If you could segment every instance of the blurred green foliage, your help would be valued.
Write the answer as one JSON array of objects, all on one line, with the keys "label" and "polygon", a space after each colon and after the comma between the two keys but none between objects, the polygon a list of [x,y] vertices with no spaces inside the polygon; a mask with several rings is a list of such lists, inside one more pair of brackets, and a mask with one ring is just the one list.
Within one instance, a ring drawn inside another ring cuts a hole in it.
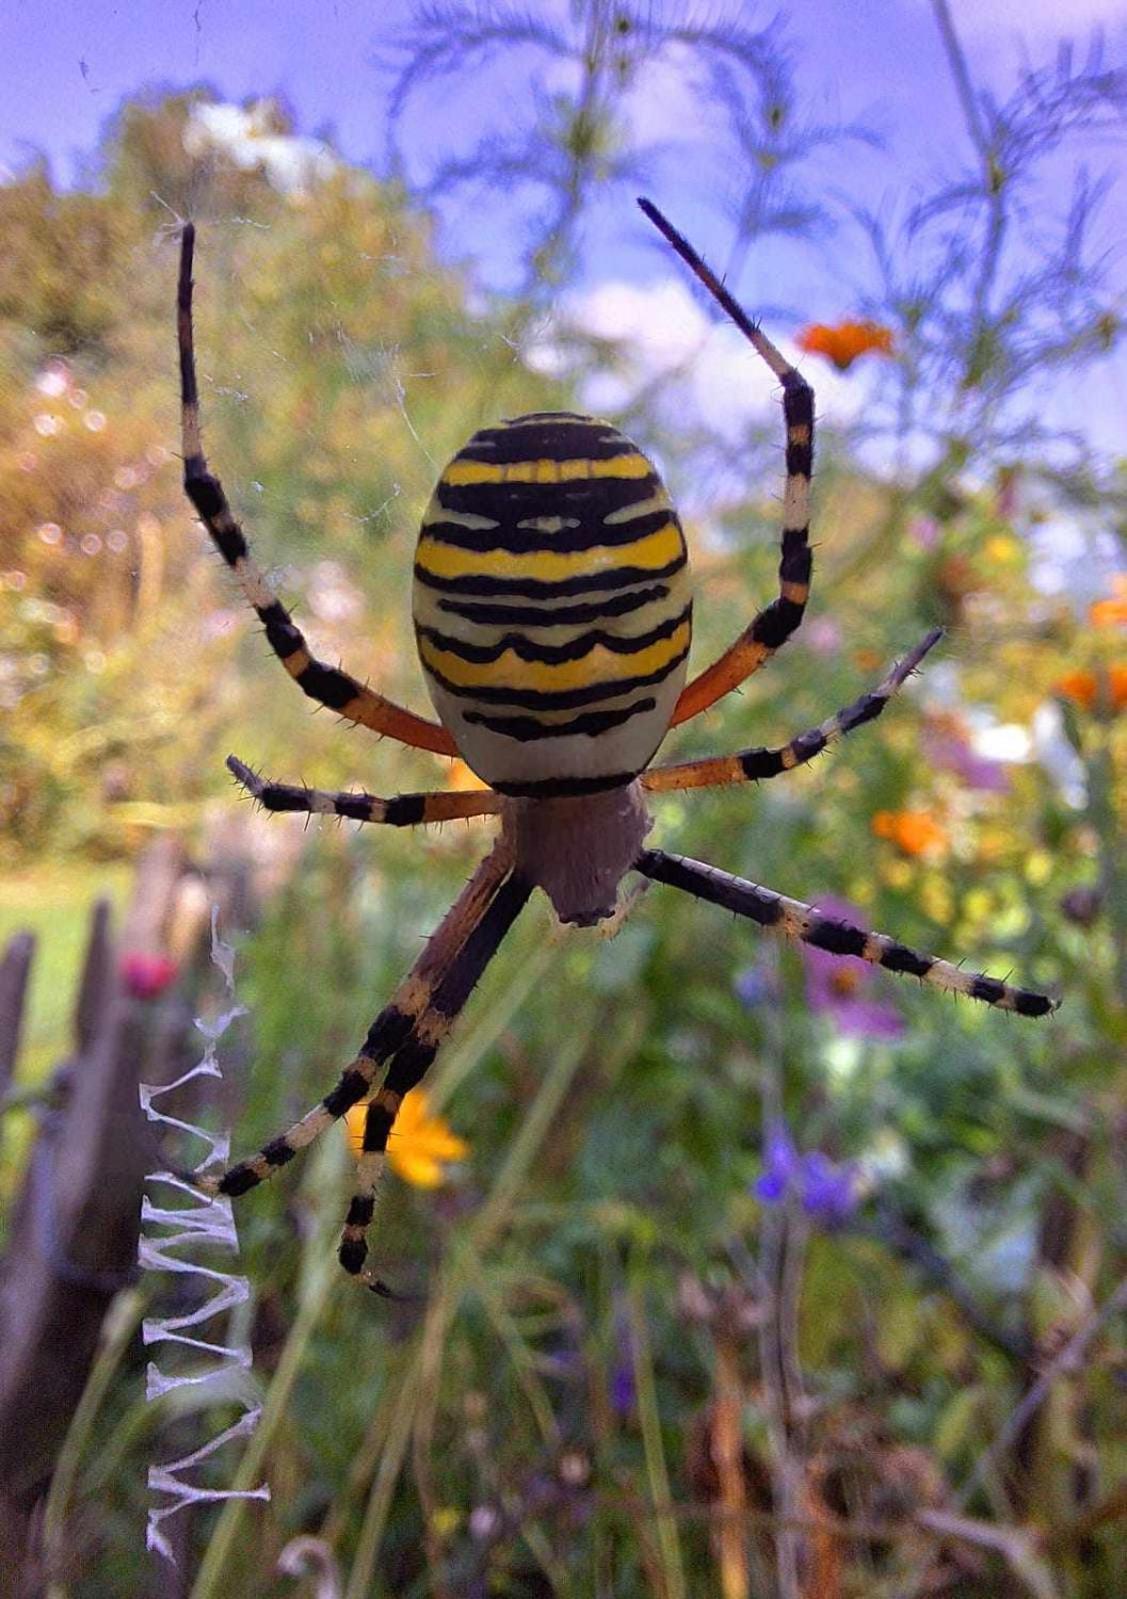
[{"label": "blurred green foliage", "polygon": [[[826,760],[763,787],[661,800],[656,838],[792,895],[848,899],[875,928],[1066,997],[1051,1023],[1013,1020],[881,977],[872,996],[902,1022],[898,1037],[855,1036],[805,1001],[803,962],[704,906],[652,891],[615,941],[556,933],[534,905],[485,978],[431,1092],[473,1153],[437,1195],[391,1183],[376,1229],[380,1272],[421,1301],[386,1307],[349,1288],[331,1262],[346,1173],[337,1138],[239,1209],[245,1268],[255,1289],[253,1378],[267,1401],[257,1460],[274,1502],[201,1515],[190,1532],[200,1594],[293,1592],[274,1567],[289,1538],[314,1533],[346,1574],[348,1595],[769,1593],[784,1580],[769,1513],[781,1500],[776,1387],[761,1329],[790,1311],[804,1390],[783,1422],[798,1492],[805,1594],[1012,1593],[1004,1544],[937,1543],[917,1517],[946,1509],[1052,1351],[1083,1325],[1123,1264],[1123,1195],[1112,1152],[1121,1129],[1127,924],[1116,803],[1125,732],[1115,701],[1116,633],[1030,581],[1041,524],[1070,515],[1106,532],[1120,513],[1119,488],[1085,462],[1061,476],[1033,436],[993,425],[1033,301],[992,312],[988,284],[958,323],[916,282],[926,316],[891,283],[860,311],[895,330],[893,442],[930,427],[930,465],[889,476],[863,471],[850,438],[828,436],[818,483],[814,603],[805,629],[763,676],[670,741],[680,757],[780,741],[851,699],[936,621],[951,631],[923,682]],[[197,329],[207,449],[256,545],[323,653],[418,705],[407,592],[415,521],[440,464],[484,420],[568,401],[610,349],[578,341],[567,381],[542,377],[521,356],[533,295],[492,302],[434,254],[430,216],[403,187],[345,165],[289,188],[185,133],[210,95],[198,91],[128,104],[111,127],[89,188],[61,195],[37,166],[0,188],[0,524],[7,530],[0,582],[0,798],[6,863],[26,882],[128,861],[155,830],[214,831],[236,804],[221,765],[229,747],[276,778],[393,792],[441,784],[434,761],[310,716],[242,613],[180,495],[172,307],[177,215],[199,223]],[[238,1148],[249,1149],[318,1099],[482,851],[486,823],[413,835],[314,826],[239,959]],[[1045,1593],[1096,1597],[1117,1590],[1114,1532],[1074,1532],[1122,1474],[1121,1349],[1102,1341],[964,1509],[997,1528],[1047,1527]],[[775,586],[779,420],[734,444],[670,425],[681,400],[676,373],[628,417],[697,514],[698,660],[716,655]],[[144,1463],[167,1453],[133,1351],[108,1395],[71,1512],[85,1597],[143,1592]],[[861,1163],[866,1196],[845,1230],[813,1235],[800,1215],[767,1216],[752,1194],[766,1121],[782,1113],[803,1146]],[[569,272],[561,230],[586,193],[574,167],[529,266]],[[728,62],[727,92],[777,128],[795,93],[785,74],[775,99],[742,92],[739,71],[763,75],[765,57]],[[568,150],[593,183],[620,176],[571,118]],[[812,1528],[824,1514],[854,1517],[869,1529],[822,1549]],[[1002,764],[977,748],[984,729],[1003,728],[1020,759]],[[737,1455],[726,1471],[719,1445],[735,1372]],[[975,402],[926,413],[926,377]],[[258,108],[260,138],[291,136],[282,112]],[[780,217],[760,192],[744,241]],[[724,1542],[731,1516],[750,1518],[742,1558]],[[279,818],[255,828],[256,848],[301,824]],[[614,72],[604,71],[594,109],[614,110]],[[438,31],[458,26],[459,7],[427,14]],[[630,33],[603,27],[595,45],[612,52]],[[724,495],[701,503],[719,460]]]}]

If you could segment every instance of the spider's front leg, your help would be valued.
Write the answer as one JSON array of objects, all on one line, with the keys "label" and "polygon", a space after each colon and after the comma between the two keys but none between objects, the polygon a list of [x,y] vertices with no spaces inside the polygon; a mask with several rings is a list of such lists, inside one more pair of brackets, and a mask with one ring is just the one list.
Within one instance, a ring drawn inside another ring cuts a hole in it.
[{"label": "spider's front leg", "polygon": [[1058,1008],[1059,1002],[1044,994],[1011,985],[983,974],[966,972],[951,963],[913,949],[891,938],[824,915],[810,906],[724,872],[705,863],[655,850],[642,852],[634,868],[647,878],[662,882],[756,922],[761,927],[794,942],[803,942],[834,955],[855,957],[897,973],[909,975],[951,993],[962,994],[995,1007],[1034,1017],[1045,1016]]},{"label": "spider's front leg", "polygon": [[408,745],[446,755],[458,754],[449,731],[381,696],[339,668],[332,667],[313,656],[302,633],[251,556],[246,538],[231,510],[220,480],[210,471],[202,448],[192,314],[194,227],[190,222],[183,228],[178,286],[177,319],[181,389],[181,418],[185,492],[247,599],[264,625],[269,644],[289,674],[307,696],[349,720]]},{"label": "spider's front leg", "polygon": [[675,726],[701,713],[759,669],[788,640],[802,622],[810,590],[813,557],[808,543],[814,434],[814,394],[811,386],[761,331],[689,243],[649,200],[638,200],[642,210],[740,330],[782,384],[786,443],[786,475],[778,596],[758,614],[725,653],[713,665],[686,685],[675,706],[670,725]]},{"label": "spider's front leg", "polygon": [[502,798],[490,789],[406,794],[387,799],[366,793],[327,791],[265,780],[232,754],[227,759],[227,767],[240,785],[268,811],[327,815],[393,826],[411,826],[500,814],[504,803]]},{"label": "spider's front leg", "polygon": [[[341,1241],[341,1262],[352,1274],[360,1274],[367,1251],[365,1236],[374,1208],[375,1188],[387,1137],[404,1096],[421,1078],[499,944],[529,896],[530,886],[511,875],[512,848],[503,837],[475,872],[391,1000],[374,1021],[359,1051],[324,1100],[253,1156],[229,1168],[222,1176],[193,1175],[194,1184],[206,1193],[240,1196],[270,1177],[354,1105],[370,1098],[364,1153],[358,1163],[357,1181]],[[377,1075],[387,1065],[385,1081],[375,1090]]]},{"label": "spider's front leg", "polygon": [[942,636],[942,629],[933,630],[873,689],[817,726],[794,737],[785,745],[774,748],[755,747],[729,755],[651,769],[643,774],[641,781],[648,792],[665,792],[763,780],[807,763],[853,729],[877,718],[890,700]]}]

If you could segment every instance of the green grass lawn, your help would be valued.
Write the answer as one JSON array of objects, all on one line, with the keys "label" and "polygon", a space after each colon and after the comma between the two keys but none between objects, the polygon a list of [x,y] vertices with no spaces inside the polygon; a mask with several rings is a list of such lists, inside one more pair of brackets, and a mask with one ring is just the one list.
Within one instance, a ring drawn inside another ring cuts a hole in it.
[{"label": "green grass lawn", "polygon": [[0,949],[17,933],[30,930],[37,940],[21,1050],[16,1073],[19,1084],[38,1084],[70,1047],[72,1009],[86,942],[91,907],[101,897],[109,898],[116,911],[125,901],[132,872],[128,864],[49,863],[13,873],[0,880]]}]

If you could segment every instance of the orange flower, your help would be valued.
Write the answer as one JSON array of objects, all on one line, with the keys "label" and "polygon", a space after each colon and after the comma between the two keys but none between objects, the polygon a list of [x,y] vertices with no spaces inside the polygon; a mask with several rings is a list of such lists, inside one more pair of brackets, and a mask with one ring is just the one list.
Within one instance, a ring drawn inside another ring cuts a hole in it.
[{"label": "orange flower", "polygon": [[807,352],[824,356],[840,371],[846,371],[862,354],[871,353],[892,356],[893,347],[891,330],[873,322],[848,320],[835,325],[815,324],[803,329],[797,337],[798,346]]},{"label": "orange flower", "polygon": [[876,671],[884,662],[884,658],[880,652],[870,647],[861,647],[854,651],[852,657],[853,662],[859,671],[869,673]]},{"label": "orange flower", "polygon": [[[469,1152],[469,1145],[453,1132],[441,1116],[429,1114],[426,1089],[419,1087],[406,1094],[389,1138],[387,1152],[388,1163],[397,1174],[413,1186],[430,1189],[440,1186],[445,1180],[444,1163],[460,1160]],[[354,1156],[359,1157],[362,1151],[366,1106],[360,1103],[348,1110],[345,1115],[349,1144]]]},{"label": "orange flower", "polygon": [[918,856],[926,852],[939,850],[947,843],[946,830],[926,811],[883,811],[875,813],[871,821],[871,830],[875,836],[889,840],[906,855]]},{"label": "orange flower", "polygon": [[1094,627],[1101,628],[1127,625],[1127,575],[1117,574],[1113,580],[1112,586],[1113,592],[1112,596],[1095,602],[1089,607],[1089,621]]},{"label": "orange flower", "polygon": [[1067,674],[1054,684],[1054,693],[1068,699],[1088,710],[1099,709],[1103,694],[1107,694],[1112,709],[1118,711],[1127,706],[1127,662],[1110,666],[1105,673],[1098,675],[1092,671],[1080,669]]}]

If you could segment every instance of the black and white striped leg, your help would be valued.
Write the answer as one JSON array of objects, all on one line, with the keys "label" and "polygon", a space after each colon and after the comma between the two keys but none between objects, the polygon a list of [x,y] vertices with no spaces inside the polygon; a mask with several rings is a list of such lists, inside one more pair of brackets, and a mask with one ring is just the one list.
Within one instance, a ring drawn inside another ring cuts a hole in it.
[{"label": "black and white striped leg", "polygon": [[265,780],[234,755],[229,755],[225,764],[239,783],[268,811],[326,815],[394,826],[410,826],[500,814],[503,799],[491,790],[442,791],[401,795],[388,799],[365,793],[327,791]]},{"label": "black and white striped leg", "polygon": [[650,769],[640,779],[646,791],[658,793],[768,779],[808,762],[848,732],[878,717],[889,701],[942,636],[942,629],[933,630],[872,690],[813,729],[809,729],[779,748],[751,748],[726,757],[707,758],[682,764]]},{"label": "black and white striped leg", "polygon": [[346,719],[413,746],[449,756],[458,752],[448,731],[385,698],[340,669],[314,658],[302,633],[251,556],[246,538],[231,510],[220,480],[210,471],[202,448],[192,315],[194,228],[189,222],[182,232],[177,304],[184,484],[185,492],[247,599],[264,625],[269,644],[289,674],[307,696]]},{"label": "black and white striped leg", "polygon": [[[387,1144],[404,1097],[422,1080],[485,969],[529,898],[532,885],[512,875],[505,881],[465,941],[446,974],[433,990],[427,1009],[417,1023],[412,1034],[391,1056],[384,1081],[369,1102],[353,1191],[339,1245],[339,1260],[346,1271],[355,1276],[363,1275],[368,1252],[367,1233],[373,1217],[379,1181],[384,1170]],[[370,1287],[383,1292],[383,1285],[376,1279],[364,1276]]]},{"label": "black and white striped leg", "polygon": [[641,209],[761,356],[782,385],[786,444],[786,473],[778,596],[758,614],[725,653],[684,688],[674,710],[670,725],[674,727],[702,712],[760,668],[796,631],[803,619],[810,592],[813,556],[808,543],[814,435],[814,396],[812,388],[753,321],[689,243],[651,201],[639,199]]},{"label": "black and white striped leg", "polygon": [[1016,987],[985,975],[966,972],[951,963],[917,951],[890,938],[822,914],[810,906],[724,872],[703,862],[659,851],[645,851],[634,865],[642,875],[678,888],[753,921],[769,931],[796,942],[802,942],[835,955],[853,956],[891,971],[912,976],[948,992],[962,994],[995,1007],[1034,1017],[1048,1015],[1060,1003],[1041,993]]}]

